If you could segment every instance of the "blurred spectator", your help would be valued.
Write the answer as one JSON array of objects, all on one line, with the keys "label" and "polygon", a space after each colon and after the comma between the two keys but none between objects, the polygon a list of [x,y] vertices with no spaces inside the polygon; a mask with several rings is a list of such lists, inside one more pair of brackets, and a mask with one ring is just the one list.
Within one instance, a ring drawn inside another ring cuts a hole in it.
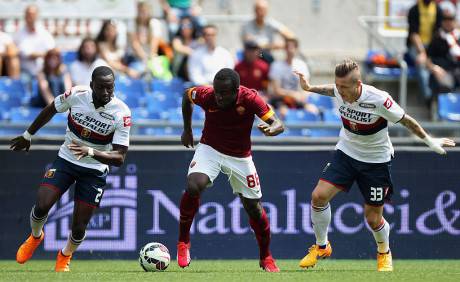
[{"label": "blurred spectator", "polygon": [[166,36],[163,35],[162,28],[162,22],[159,20],[152,17],[152,13],[150,5],[146,2],[141,1],[137,3],[137,15],[131,27],[128,27],[128,33],[130,44],[130,56],[133,58],[130,58],[129,66],[141,72],[145,71],[149,59],[161,55],[166,56],[171,61],[173,57],[173,52],[171,48],[164,39]]},{"label": "blurred spectator", "polygon": [[274,61],[270,68],[269,76],[273,90],[271,102],[275,107],[280,110],[280,115],[283,117],[287,108],[302,108],[308,111],[315,113],[319,112],[316,106],[307,103],[306,99],[308,94],[300,88],[298,76],[293,73],[294,69],[304,74],[308,80],[310,75],[307,65],[304,61],[297,57],[298,53],[298,43],[297,39],[286,39],[285,46],[286,59]]},{"label": "blurred spectator", "polygon": [[429,72],[426,67],[427,61],[427,56],[426,49],[430,43],[434,32],[440,27],[441,23],[442,13],[439,7],[434,0],[418,0],[416,4],[409,9],[408,16],[409,31],[407,41],[407,45],[410,56],[415,63],[417,72],[417,77],[419,81],[419,86],[424,99],[427,101],[431,100],[432,92],[429,86]]},{"label": "blurred spectator", "polygon": [[25,26],[14,35],[14,40],[19,50],[21,62],[21,72],[34,78],[43,67],[43,59],[47,51],[55,47],[55,41],[51,34],[40,24],[37,21],[39,14],[38,6],[30,5],[26,7],[24,16],[25,20]]},{"label": "blurred spectator", "polygon": [[[427,66],[432,75],[430,80],[433,94],[433,98],[431,102],[435,103],[437,95],[442,92],[452,92],[459,88],[460,84],[460,30],[456,28],[456,8],[454,4],[446,1],[440,4],[442,12],[442,22],[440,27],[435,34],[427,50],[428,57]],[[436,107],[432,107],[432,118],[437,117]]]},{"label": "blurred spectator", "polygon": [[1,31],[0,32],[0,76],[8,76],[15,79],[19,78],[20,70],[20,64],[18,54],[18,50],[12,39],[10,35]]},{"label": "blurred spectator", "polygon": [[187,68],[188,57],[190,56],[194,49],[196,49],[199,45],[199,39],[197,30],[191,18],[192,17],[183,17],[180,22],[179,29],[177,33],[172,42],[174,53],[174,57],[172,65],[172,70],[174,75],[179,77],[186,81],[190,80],[188,75]]},{"label": "blurred spectator", "polygon": [[203,18],[199,17],[199,15],[201,12],[201,0],[196,2],[191,0],[159,0],[163,10],[164,16],[167,21],[171,39],[178,32],[180,20],[184,17],[191,17],[194,24],[199,30],[206,24]]},{"label": "blurred spectator", "polygon": [[260,58],[260,54],[261,50],[255,41],[246,41],[244,44],[244,49],[243,60],[235,66],[235,70],[240,76],[240,84],[249,88],[258,90],[260,94],[265,94],[268,86],[268,81],[269,65],[264,61]]},{"label": "blurred spectator", "polygon": [[190,81],[197,85],[212,84],[215,74],[222,68],[234,68],[234,61],[232,56],[229,51],[222,47],[216,45],[216,39],[218,31],[216,26],[212,25],[208,25],[203,28],[203,36],[205,44],[199,47],[193,51],[189,58],[188,65],[188,70]]},{"label": "blurred spectator", "polygon": [[72,81],[74,85],[89,85],[91,78],[92,71],[98,66],[107,65],[107,64],[103,59],[99,58],[96,41],[91,38],[84,38],[81,43],[78,49],[77,54],[77,59],[71,64],[69,68]]},{"label": "blurred spectator", "polygon": [[124,64],[123,60],[125,53],[124,49],[118,47],[117,42],[117,36],[118,34],[116,24],[110,20],[105,20],[102,25],[101,29],[96,39],[97,45],[102,59],[104,59],[110,67],[117,71],[128,75],[133,78],[140,78],[140,73]]},{"label": "blurred spectator", "polygon": [[32,99],[31,104],[34,107],[44,107],[49,104],[53,102],[54,98],[59,95],[70,89],[72,85],[70,74],[67,71],[65,64],[62,63],[61,53],[56,49],[50,49],[46,54],[44,59],[44,63],[43,70],[37,74],[38,90],[38,95]]},{"label": "blurred spectator", "polygon": [[262,59],[266,61],[270,64],[273,60],[273,57],[271,51],[275,49],[282,49],[284,41],[277,40],[276,35],[281,35],[284,39],[289,38],[294,38],[294,33],[289,30],[288,28],[277,22],[271,19],[266,18],[268,11],[268,2],[265,0],[255,0],[254,10],[255,18],[247,23],[243,26],[241,34],[243,42],[251,40],[256,42],[262,49]]}]

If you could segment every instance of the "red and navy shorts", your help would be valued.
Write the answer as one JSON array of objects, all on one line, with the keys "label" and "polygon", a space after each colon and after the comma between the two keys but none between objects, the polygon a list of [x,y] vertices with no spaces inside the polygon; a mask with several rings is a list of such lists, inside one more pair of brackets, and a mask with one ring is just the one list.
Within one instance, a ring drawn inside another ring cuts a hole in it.
[{"label": "red and navy shorts", "polygon": [[75,183],[74,200],[82,202],[94,207],[98,207],[103,194],[106,183],[106,179],[108,172],[107,170],[102,172],[98,170],[84,167],[74,164],[58,156],[51,166],[46,172],[40,185],[42,187],[47,187],[55,190],[61,194],[65,193],[69,189],[71,185]]},{"label": "red and navy shorts", "polygon": [[352,158],[347,155],[340,150],[336,150],[334,154],[332,162],[328,163],[324,169],[320,180],[327,182],[346,192],[350,190],[354,182],[356,181],[366,203],[373,206],[379,206],[383,205],[385,201],[390,201],[393,191],[393,187],[391,175],[391,161],[383,163],[368,163],[359,161]]}]

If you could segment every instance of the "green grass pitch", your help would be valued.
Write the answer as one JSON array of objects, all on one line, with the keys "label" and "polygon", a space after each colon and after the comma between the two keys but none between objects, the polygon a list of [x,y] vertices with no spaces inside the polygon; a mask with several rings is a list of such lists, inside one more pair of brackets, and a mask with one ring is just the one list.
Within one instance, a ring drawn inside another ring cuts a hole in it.
[{"label": "green grass pitch", "polygon": [[376,262],[372,260],[321,260],[315,268],[301,269],[297,266],[298,260],[277,260],[278,264],[281,269],[282,273],[265,273],[260,269],[256,260],[193,260],[189,268],[181,269],[177,266],[176,261],[172,261],[170,266],[163,272],[143,272],[137,261],[109,260],[81,260],[75,259],[71,264],[71,273],[53,273],[54,261],[46,260],[33,260],[23,265],[19,265],[14,261],[0,261],[0,281],[97,281],[184,281],[237,281],[241,282],[246,281],[338,281],[342,282],[349,281],[357,282],[362,281],[370,282],[377,281],[391,282],[396,281],[460,281],[460,260],[394,260],[395,271],[391,273],[377,273],[376,268]]}]

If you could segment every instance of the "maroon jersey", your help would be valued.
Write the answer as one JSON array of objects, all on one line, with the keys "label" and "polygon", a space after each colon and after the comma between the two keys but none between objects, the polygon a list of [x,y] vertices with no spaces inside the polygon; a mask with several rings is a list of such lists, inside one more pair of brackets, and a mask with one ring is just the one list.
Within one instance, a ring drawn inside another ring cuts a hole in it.
[{"label": "maroon jersey", "polygon": [[192,87],[188,91],[188,95],[191,102],[200,106],[205,110],[205,123],[200,142],[207,145],[224,154],[235,157],[247,157],[251,155],[251,142],[250,137],[253,124],[256,115],[264,121],[275,115],[273,111],[258,94],[255,90],[240,86],[235,105],[225,110],[218,108],[215,98],[213,87],[209,86]]}]

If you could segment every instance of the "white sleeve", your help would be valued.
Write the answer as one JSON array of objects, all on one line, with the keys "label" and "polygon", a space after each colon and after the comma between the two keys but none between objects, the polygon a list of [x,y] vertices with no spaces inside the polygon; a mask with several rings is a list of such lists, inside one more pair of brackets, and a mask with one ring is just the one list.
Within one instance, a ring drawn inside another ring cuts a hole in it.
[{"label": "white sleeve", "polygon": [[387,120],[393,123],[397,123],[398,122],[404,117],[405,113],[404,109],[401,108],[393,99],[389,94],[384,101],[379,105],[377,105],[380,115]]},{"label": "white sleeve", "polygon": [[120,116],[116,125],[113,138],[112,144],[115,144],[124,146],[128,147],[129,145],[129,140],[131,124],[131,114],[129,110],[125,112],[124,112],[122,116]]},{"label": "white sleeve", "polygon": [[71,93],[73,92],[73,89],[69,90],[68,90],[64,93],[55,97],[54,102],[54,106],[55,104],[56,111],[60,113],[65,112],[70,109],[74,102],[75,98],[75,94]]}]

